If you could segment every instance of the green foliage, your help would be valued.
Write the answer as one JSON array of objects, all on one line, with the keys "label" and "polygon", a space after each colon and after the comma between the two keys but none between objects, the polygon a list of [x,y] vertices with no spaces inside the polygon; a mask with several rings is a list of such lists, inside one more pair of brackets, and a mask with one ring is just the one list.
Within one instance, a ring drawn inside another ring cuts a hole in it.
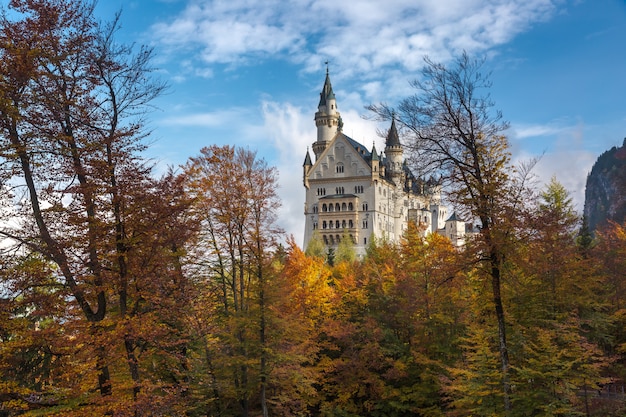
[{"label": "green foliage", "polygon": [[337,263],[346,262],[351,263],[355,261],[356,257],[355,244],[351,238],[348,234],[344,232],[342,237],[340,241],[334,254],[334,262]]},{"label": "green foliage", "polygon": [[317,257],[325,260],[327,256],[326,247],[323,242],[317,230],[318,229],[314,230],[311,238],[305,251],[305,255],[312,257]]}]

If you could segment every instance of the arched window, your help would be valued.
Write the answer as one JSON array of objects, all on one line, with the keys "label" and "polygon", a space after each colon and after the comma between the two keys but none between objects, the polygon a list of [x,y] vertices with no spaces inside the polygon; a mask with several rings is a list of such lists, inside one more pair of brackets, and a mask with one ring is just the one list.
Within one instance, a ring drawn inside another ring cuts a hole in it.
[{"label": "arched window", "polygon": [[347,205],[344,201],[344,203],[342,203],[341,209],[342,211],[346,211],[347,209]]},{"label": "arched window", "polygon": [[334,224],[333,221],[329,221],[329,229],[333,229]]},{"label": "arched window", "polygon": [[332,203],[330,205],[329,203],[328,210],[329,212],[333,212],[334,211],[334,207]]},{"label": "arched window", "polygon": [[353,211],[353,203],[350,202],[348,205],[348,209],[349,211]]},{"label": "arched window", "polygon": [[334,245],[334,239],[333,235],[331,235],[329,236],[330,240],[330,244],[333,245]]},{"label": "arched window", "polygon": [[353,228],[354,226],[353,220],[349,220],[348,224],[349,228]]},{"label": "arched window", "polygon": [[342,228],[346,228],[346,220],[342,220]]},{"label": "arched window", "polygon": [[340,243],[341,240],[340,235],[336,235],[336,242],[339,243]]},{"label": "arched window", "polygon": [[340,224],[339,220],[336,220],[335,225],[338,230],[340,228]]},{"label": "arched window", "polygon": [[322,212],[327,212],[327,205],[324,203],[322,206]]},{"label": "arched window", "polygon": [[327,221],[323,221],[323,226],[322,224],[323,229],[326,229],[327,227]]},{"label": "arched window", "polygon": [[340,205],[341,204],[337,203],[335,205],[335,211],[339,212],[340,211],[341,211]]},{"label": "arched window", "polygon": [[368,211],[368,203],[363,203],[362,206],[362,210],[364,211]]},{"label": "arched window", "polygon": [[336,173],[343,173],[344,171],[344,165],[342,163],[338,163],[336,166]]}]

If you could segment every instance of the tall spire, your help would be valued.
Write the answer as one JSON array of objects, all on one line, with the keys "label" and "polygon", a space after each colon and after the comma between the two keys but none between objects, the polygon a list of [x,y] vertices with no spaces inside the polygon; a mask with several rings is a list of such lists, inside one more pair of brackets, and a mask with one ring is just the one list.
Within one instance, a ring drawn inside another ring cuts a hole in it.
[{"label": "tall spire", "polygon": [[327,102],[331,99],[335,99],[335,96],[332,87],[329,75],[328,61],[327,60],[326,76],[325,80],[324,85],[320,94],[320,101],[317,107],[323,106],[327,106]]},{"label": "tall spire", "polygon": [[[398,177],[402,175],[404,171],[402,167],[403,163],[403,149],[401,144],[399,138],[395,122],[395,114],[392,114],[392,122],[387,135],[386,142],[385,153],[387,157],[386,163],[387,173],[394,177]],[[397,181],[398,185],[404,181]]]},{"label": "tall spire", "polygon": [[326,62],[327,66],[324,84],[320,93],[320,100],[318,106],[318,110],[315,114],[315,122],[317,129],[317,139],[312,148],[315,154],[316,160],[327,147],[343,126],[340,114],[337,110],[336,98],[335,97],[329,75],[328,62]]},{"label": "tall spire", "polygon": [[386,146],[389,147],[396,147],[401,146],[395,122],[395,115],[392,115],[392,121],[386,140]]}]

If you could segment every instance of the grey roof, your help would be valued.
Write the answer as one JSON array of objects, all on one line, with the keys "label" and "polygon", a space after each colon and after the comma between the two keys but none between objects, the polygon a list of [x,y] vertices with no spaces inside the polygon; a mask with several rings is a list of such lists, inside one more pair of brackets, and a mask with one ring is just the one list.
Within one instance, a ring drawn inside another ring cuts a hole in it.
[{"label": "grey roof", "polygon": [[341,198],[356,198],[357,196],[353,194],[333,194],[335,195],[330,195],[322,197],[318,200],[336,199]]},{"label": "grey roof", "polygon": [[324,107],[327,103],[327,100],[336,98],[333,91],[329,76],[328,69],[327,70],[324,85],[321,92],[320,93],[320,103],[319,101],[318,107],[323,105]]},{"label": "grey roof", "polygon": [[312,161],[309,152],[309,151],[307,147],[307,152],[305,158],[305,160],[303,166],[312,166]]},{"label": "grey roof", "polygon": [[395,117],[392,121],[386,140],[386,146],[389,147],[400,147],[401,145],[397,131],[395,123]]},{"label": "grey roof", "polygon": [[451,221],[456,221],[460,222],[464,221],[462,220],[458,217],[456,212],[452,212],[454,213],[446,220],[446,222]]}]

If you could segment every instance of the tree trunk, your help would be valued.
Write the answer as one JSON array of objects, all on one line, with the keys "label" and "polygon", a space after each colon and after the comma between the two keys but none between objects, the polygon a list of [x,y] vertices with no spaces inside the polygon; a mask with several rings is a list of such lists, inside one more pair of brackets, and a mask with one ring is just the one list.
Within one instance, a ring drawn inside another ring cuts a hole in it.
[{"label": "tree trunk", "polygon": [[508,350],[507,346],[505,317],[504,312],[501,295],[501,256],[498,251],[492,248],[490,256],[493,298],[498,325],[499,339],[499,347],[502,375],[502,380],[504,399],[504,404],[505,410],[508,414],[511,408],[510,399],[509,363]]}]

